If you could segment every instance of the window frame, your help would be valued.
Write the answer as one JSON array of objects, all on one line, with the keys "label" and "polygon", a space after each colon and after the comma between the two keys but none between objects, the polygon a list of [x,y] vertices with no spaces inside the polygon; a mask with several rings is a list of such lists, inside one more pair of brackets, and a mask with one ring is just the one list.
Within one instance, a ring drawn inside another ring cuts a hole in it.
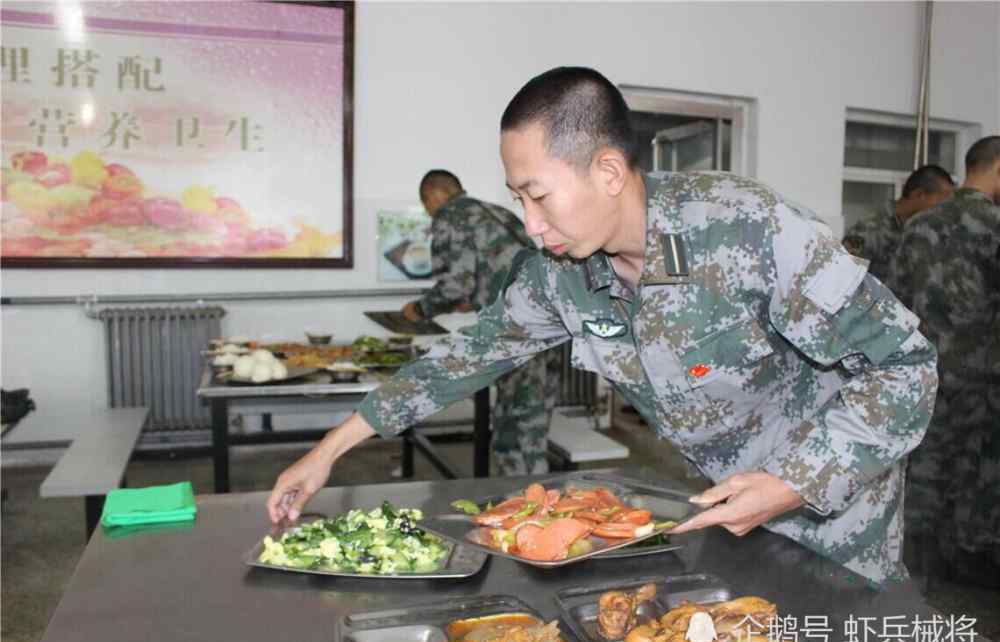
[{"label": "window frame", "polygon": [[751,98],[627,85],[618,85],[630,110],[724,120],[731,121],[730,140],[730,173],[752,177],[756,176],[756,144],[755,118],[756,100]]},{"label": "window frame", "polygon": [[[929,130],[953,134],[955,142],[955,167],[952,171],[952,177],[958,184],[964,177],[964,151],[980,137],[981,128],[978,124],[938,118],[929,118]],[[844,181],[882,183],[892,183],[897,186],[894,191],[897,199],[901,196],[902,187],[912,170],[908,171],[878,169],[846,165],[846,158],[842,162],[841,188]],[[844,143],[841,148],[846,148],[846,131],[848,122],[907,128],[913,127],[917,116],[848,107],[845,114],[844,125]]]}]

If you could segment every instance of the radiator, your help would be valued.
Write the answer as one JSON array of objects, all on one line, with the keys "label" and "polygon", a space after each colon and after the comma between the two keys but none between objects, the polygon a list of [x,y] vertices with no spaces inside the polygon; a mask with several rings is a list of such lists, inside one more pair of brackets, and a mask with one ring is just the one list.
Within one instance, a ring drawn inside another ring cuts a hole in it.
[{"label": "radiator", "polygon": [[223,308],[210,306],[103,308],[96,315],[104,324],[107,353],[107,378],[109,405],[113,407],[147,406],[151,411],[144,433],[159,433],[160,441],[169,441],[168,435],[172,433],[180,437],[183,432],[210,429],[210,412],[199,401],[196,395],[202,369],[201,351],[207,348],[211,339],[221,336],[220,320],[226,312]]}]

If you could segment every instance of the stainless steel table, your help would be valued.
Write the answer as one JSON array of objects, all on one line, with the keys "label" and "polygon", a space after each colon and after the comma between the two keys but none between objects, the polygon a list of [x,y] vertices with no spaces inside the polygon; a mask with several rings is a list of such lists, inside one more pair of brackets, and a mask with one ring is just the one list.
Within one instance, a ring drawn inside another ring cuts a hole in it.
[{"label": "stainless steel table", "polygon": [[[198,519],[191,530],[154,532],[113,539],[99,529],[90,542],[42,639],[53,642],[205,641],[236,640],[246,642],[283,640],[333,642],[334,623],[345,613],[433,602],[477,594],[512,594],[533,605],[546,617],[556,617],[555,592],[562,587],[652,574],[713,573],[727,581],[736,595],[756,594],[777,602],[781,614],[802,619],[806,616],[828,616],[832,631],[829,640],[845,640],[844,620],[871,616],[876,627],[887,617],[928,618],[934,613],[924,602],[912,582],[896,584],[883,591],[873,590],[860,578],[783,537],[760,530],[740,539],[718,528],[684,537],[686,547],[674,553],[614,560],[591,560],[548,571],[493,557],[479,574],[464,580],[409,580],[345,579],[246,567],[240,558],[270,529],[264,507],[267,492],[198,496]],[[428,512],[443,511],[452,499],[517,490],[527,484],[529,477],[478,479],[473,487],[468,480],[384,484],[323,489],[312,501],[308,509],[333,514],[354,507],[374,507],[386,498],[402,506],[419,506]],[[870,641],[889,639],[869,636]]]},{"label": "stainless steel table", "polygon": [[[328,373],[320,372],[304,380],[277,385],[231,385],[217,381],[208,367],[203,372],[197,395],[211,405],[212,447],[215,493],[229,493],[229,448],[234,445],[294,442],[318,440],[332,425],[313,430],[288,430],[250,434],[229,434],[229,411],[233,409],[249,414],[308,414],[329,413],[333,415],[352,412],[369,392],[377,388],[381,382],[378,377],[371,377],[358,383],[330,383]],[[489,392],[487,388],[476,393],[474,399],[473,439],[474,443],[474,477],[489,476],[489,448],[490,440],[489,417]],[[404,436],[403,477],[412,475],[412,455],[414,449],[420,450],[442,474],[451,478],[455,476],[448,465],[437,454],[427,437],[411,429]]]}]

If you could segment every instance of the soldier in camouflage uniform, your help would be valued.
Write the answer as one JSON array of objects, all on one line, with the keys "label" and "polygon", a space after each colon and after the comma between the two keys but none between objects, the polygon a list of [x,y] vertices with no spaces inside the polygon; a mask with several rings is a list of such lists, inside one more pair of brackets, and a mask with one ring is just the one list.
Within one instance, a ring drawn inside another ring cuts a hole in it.
[{"label": "soldier in camouflage uniform", "polygon": [[272,519],[298,516],[309,496],[322,486],[336,457],[371,434],[393,435],[544,350],[571,341],[574,365],[602,374],[637,408],[650,426],[718,484],[691,500],[710,507],[676,530],[721,525],[739,536],[760,525],[785,535],[877,582],[906,575],[901,563],[903,458],[920,440],[931,414],[936,381],[934,348],[916,331],[917,319],[809,214],[754,180],[718,173],[643,175],[636,167],[636,142],[628,123],[628,110],[618,89],[595,70],[561,67],[531,80],[513,99],[501,121],[501,149],[509,188],[524,203],[526,231],[542,236],[547,253],[522,253],[498,300],[481,313],[477,325],[440,343],[426,358],[407,367],[364,401],[358,413],[279,477],[267,505]]},{"label": "soldier in camouflage uniform", "polygon": [[952,195],[954,186],[951,176],[938,165],[925,165],[912,172],[904,184],[901,197],[897,202],[890,201],[872,215],[858,222],[848,230],[843,239],[843,245],[852,254],[869,261],[868,272],[892,289],[892,284],[887,279],[890,261],[899,245],[904,225],[918,212],[931,208]]},{"label": "soldier in camouflage uniform", "polygon": [[909,544],[918,551],[917,557],[933,564],[939,553],[941,568],[926,568],[929,575],[953,570],[968,578],[991,578],[994,585],[1000,584],[1000,207],[1000,136],[981,140],[970,148],[966,160],[966,181],[951,200],[918,215],[907,225],[892,273],[906,276],[898,295],[921,319],[921,332],[938,347],[940,385],[934,415],[923,442],[910,456],[907,484],[906,520]]},{"label": "soldier in camouflage uniform", "polygon": [[[425,208],[432,218],[432,252],[433,270],[437,280],[434,286],[418,300],[404,307],[403,314],[411,319],[427,318],[456,311],[479,311],[494,300],[516,254],[526,248],[535,248],[520,219],[507,209],[469,197],[463,190],[458,178],[444,170],[432,170],[421,180],[420,195]],[[496,379],[496,401],[491,414],[493,435],[492,447],[500,474],[509,475],[547,472],[547,434],[559,382],[558,351],[553,349]]]}]

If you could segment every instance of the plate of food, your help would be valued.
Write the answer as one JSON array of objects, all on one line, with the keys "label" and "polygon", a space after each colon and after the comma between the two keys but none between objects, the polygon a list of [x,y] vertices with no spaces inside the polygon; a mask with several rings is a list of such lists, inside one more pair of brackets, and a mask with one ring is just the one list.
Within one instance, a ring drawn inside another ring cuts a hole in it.
[{"label": "plate of food", "polygon": [[557,621],[545,622],[539,612],[516,597],[504,595],[486,595],[411,606],[402,608],[347,615],[338,620],[336,639],[348,642],[565,642]]},{"label": "plate of food", "polygon": [[219,378],[227,383],[256,385],[281,383],[297,379],[313,373],[318,369],[290,365],[276,356],[273,352],[263,349],[257,349],[250,354],[237,357],[231,365],[232,371],[219,374]]},{"label": "plate of food", "polygon": [[[657,487],[623,477],[588,474],[572,474],[543,484],[534,483],[517,493],[474,500],[458,500],[451,505],[460,513],[430,517],[424,522],[427,530],[488,552],[539,567],[557,567],[594,557],[620,557],[658,553],[680,548],[682,544],[668,539],[670,530],[698,510],[687,501],[689,493]],[[641,543],[654,538],[662,538],[655,544],[644,547]]]},{"label": "plate of food", "polygon": [[415,579],[468,577],[478,572],[485,562],[487,555],[470,547],[456,544],[424,531],[419,524],[422,514],[418,509],[396,507],[386,500],[381,506],[368,510],[355,509],[333,517],[308,513],[305,521],[264,537],[244,558],[245,563],[251,566],[287,571],[346,577],[389,577],[399,579]]},{"label": "plate of food", "polygon": [[718,577],[707,574],[692,574],[671,577],[657,576],[639,578],[632,580],[565,588],[556,593],[556,604],[575,635],[582,642],[686,642],[768,642],[770,622],[777,617],[777,605],[759,596],[743,596],[734,598],[728,586]]}]

